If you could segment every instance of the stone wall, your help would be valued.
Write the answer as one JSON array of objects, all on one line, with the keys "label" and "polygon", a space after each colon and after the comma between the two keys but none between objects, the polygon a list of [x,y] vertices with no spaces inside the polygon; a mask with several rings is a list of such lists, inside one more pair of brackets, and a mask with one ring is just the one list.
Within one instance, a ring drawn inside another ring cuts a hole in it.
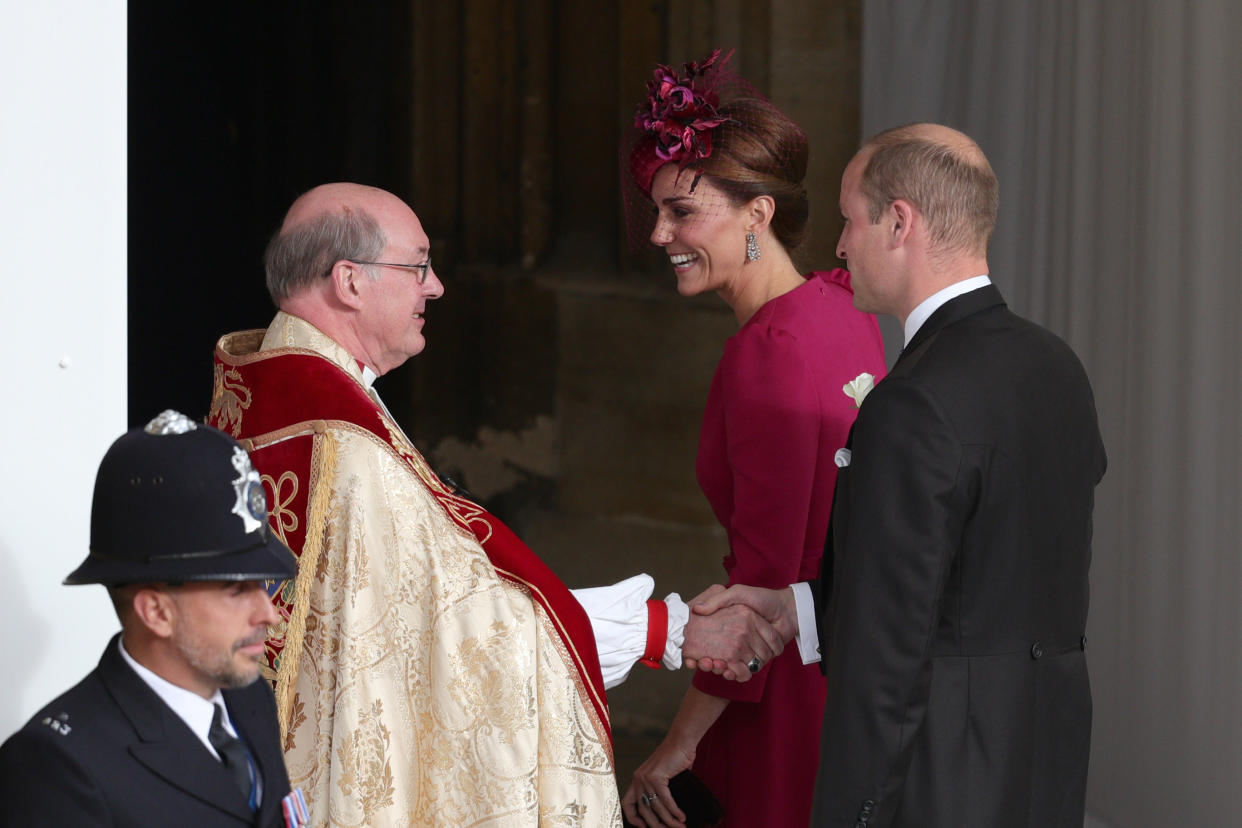
[{"label": "stone wall", "polygon": [[[628,251],[617,196],[617,145],[654,63],[696,60],[717,46],[735,46],[738,70],[798,122],[809,136],[811,158],[807,181],[812,207],[809,237],[797,260],[809,270],[836,266],[839,174],[858,144],[859,9],[857,0],[743,3],[739,0],[672,0],[653,4],[607,4],[587,15],[581,7],[556,6],[562,32],[549,75],[527,66],[519,83],[547,82],[551,136],[563,142],[528,166],[506,154],[503,168],[532,169],[544,176],[522,191],[543,189],[554,208],[537,216],[537,229],[550,227],[545,244],[513,248],[511,265],[454,262],[445,298],[429,309],[428,351],[390,383],[401,398],[393,406],[440,468],[450,472],[516,528],[530,544],[573,588],[611,583],[641,571],[655,576],[658,596],[675,591],[688,598],[725,576],[719,562],[728,544],[695,480],[694,465],[703,406],[724,341],[737,329],[733,314],[717,296],[680,298],[665,258]],[[627,684],[610,692],[621,785],[662,736],[688,684],[689,674],[636,668]],[[481,238],[503,238],[496,230],[457,234],[442,223],[447,249],[462,255]],[[571,141],[571,124],[584,119],[595,123]],[[441,218],[469,224],[478,217],[440,212]],[[527,104],[524,118],[540,118],[538,102]],[[595,119],[604,117],[618,125],[602,134]],[[510,214],[491,208],[487,221],[503,220]],[[593,59],[590,71],[571,70]]]}]

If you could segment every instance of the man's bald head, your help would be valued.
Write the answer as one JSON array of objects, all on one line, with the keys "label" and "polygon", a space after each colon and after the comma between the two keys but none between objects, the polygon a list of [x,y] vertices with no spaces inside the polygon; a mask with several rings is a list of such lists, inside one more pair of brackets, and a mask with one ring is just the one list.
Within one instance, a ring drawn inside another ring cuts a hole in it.
[{"label": "man's bald head", "polygon": [[872,222],[878,222],[887,206],[900,199],[913,204],[926,222],[933,252],[943,254],[962,252],[974,255],[985,255],[996,220],[998,205],[998,184],[992,168],[977,143],[961,132],[939,124],[917,123],[886,130],[867,140],[857,156],[865,161],[859,188],[867,200]]},{"label": "man's bald head", "polygon": [[430,240],[414,212],[401,199],[381,189],[355,184],[337,183],[318,186],[298,198],[289,210],[280,230],[269,244],[266,255],[268,288],[278,308],[311,324],[380,376],[423,350],[426,303],[443,295],[444,289],[430,262]]},{"label": "man's bald head", "polygon": [[384,227],[403,226],[416,218],[410,208],[393,194],[375,187],[343,182],[317,186],[298,198],[289,209],[280,229],[269,244],[265,256],[268,288],[274,302],[280,306],[284,300],[326,277],[334,264],[342,259],[371,261],[379,257],[388,240]]},{"label": "man's bald head", "polygon": [[347,182],[339,182],[320,185],[306,192],[293,203],[286,215],[280,231],[284,233],[293,228],[323,216],[353,211],[362,211],[377,216],[386,212],[394,212],[398,218],[411,212],[408,206],[393,194],[375,187]]}]

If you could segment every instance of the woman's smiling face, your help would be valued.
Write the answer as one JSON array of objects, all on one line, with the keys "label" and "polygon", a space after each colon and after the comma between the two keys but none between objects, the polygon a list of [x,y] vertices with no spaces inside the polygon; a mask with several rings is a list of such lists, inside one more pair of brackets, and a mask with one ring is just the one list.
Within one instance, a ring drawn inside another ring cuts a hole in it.
[{"label": "woman's smiling face", "polygon": [[714,185],[704,176],[695,184],[695,170],[680,170],[677,164],[669,163],[657,170],[652,182],[652,198],[657,211],[655,226],[650,237],[652,243],[665,249],[676,275],[678,292],[685,297],[708,291],[718,291],[737,282],[746,259],[746,212],[743,206],[734,206],[724,192]]}]

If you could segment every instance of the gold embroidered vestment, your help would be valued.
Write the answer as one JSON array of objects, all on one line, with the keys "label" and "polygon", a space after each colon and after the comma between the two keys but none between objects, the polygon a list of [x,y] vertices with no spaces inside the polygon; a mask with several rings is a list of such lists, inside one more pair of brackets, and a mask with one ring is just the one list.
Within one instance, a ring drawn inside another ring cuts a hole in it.
[{"label": "gold embroidered vestment", "polygon": [[[471,504],[448,497],[419,454],[390,419],[367,398],[357,419],[373,416],[382,428],[338,418],[300,416],[280,422],[264,414],[305,389],[297,385],[298,371],[282,369],[282,358],[325,360],[314,393],[366,393],[356,361],[333,341],[302,319],[280,312],[268,330],[226,335],[218,345],[210,422],[244,441],[265,484],[272,526],[300,556],[300,574],[273,596],[283,618],[267,644],[292,785],[305,789],[315,826],[619,826],[620,814],[603,693],[589,678],[599,667],[565,632],[568,623],[545,605],[540,584],[500,574],[468,526]],[[312,398],[301,409],[315,411]]]}]

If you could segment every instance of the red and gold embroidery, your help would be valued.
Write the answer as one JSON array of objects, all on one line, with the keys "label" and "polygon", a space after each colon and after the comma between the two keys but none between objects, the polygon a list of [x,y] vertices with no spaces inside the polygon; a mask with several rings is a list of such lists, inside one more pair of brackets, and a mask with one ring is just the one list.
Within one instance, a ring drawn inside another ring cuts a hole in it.
[{"label": "red and gold embroidery", "polygon": [[[286,533],[295,531],[299,528],[298,514],[287,507],[297,496],[300,486],[296,475],[291,471],[285,471],[277,481],[271,475],[261,475],[261,479],[269,491],[269,518],[272,529],[285,544],[290,545]],[[287,483],[290,487],[287,496],[282,496]]]},{"label": "red and gold embroidery", "polygon": [[250,390],[241,384],[241,374],[235,369],[226,370],[218,361],[214,366],[213,395],[208,420],[222,430],[228,432],[235,437],[240,436],[243,411],[250,407],[252,395]]},{"label": "red and gold embroidery", "polygon": [[429,489],[449,515],[458,525],[474,534],[481,544],[490,539],[492,534],[491,524],[484,516],[486,511],[477,504],[450,491],[430,468],[425,460],[401,430],[379,410],[375,412],[388,433],[390,443],[399,456],[406,461],[425,486]]}]

